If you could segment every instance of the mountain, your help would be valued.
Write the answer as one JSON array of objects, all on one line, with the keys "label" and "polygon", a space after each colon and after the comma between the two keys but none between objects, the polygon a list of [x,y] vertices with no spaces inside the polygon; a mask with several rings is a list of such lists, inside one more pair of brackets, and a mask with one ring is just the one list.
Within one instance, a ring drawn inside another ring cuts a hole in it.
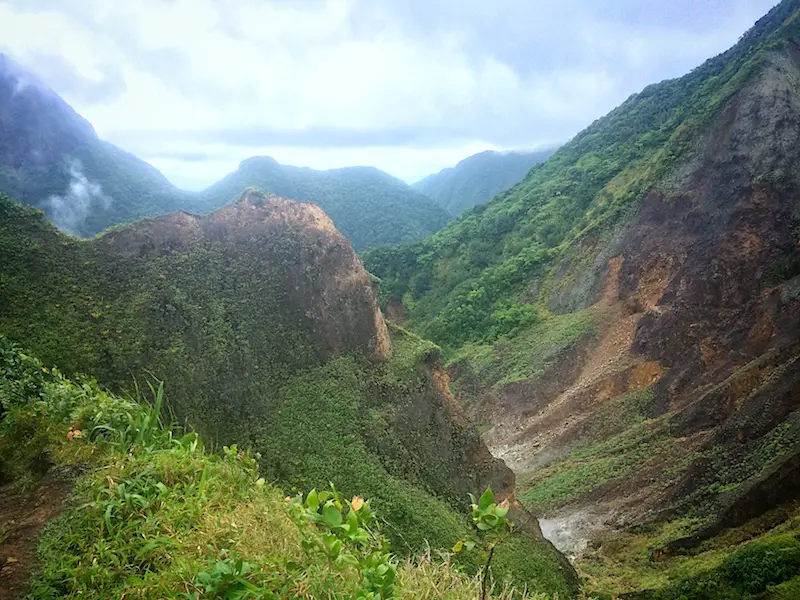
[{"label": "mountain", "polygon": [[454,216],[458,216],[473,206],[480,204],[509,189],[521,181],[533,166],[548,159],[557,150],[554,148],[533,152],[512,151],[508,152],[484,151],[460,161],[455,167],[444,169],[413,184],[413,188],[433,199]]},{"label": "mountain", "polygon": [[322,171],[283,165],[269,157],[253,157],[242,162],[237,170],[202,192],[202,206],[211,210],[221,207],[251,187],[282,196],[319,205],[325,211],[358,251],[379,245],[415,241],[439,230],[448,222],[450,216],[430,199],[412,189],[405,183],[373,167],[352,167]]},{"label": "mountain", "polygon": [[0,191],[21,202],[39,207],[63,230],[84,237],[96,235],[111,226],[178,210],[197,212],[213,211],[237,199],[247,188],[256,187],[285,197],[316,203],[328,213],[358,251],[378,245],[416,241],[442,228],[450,216],[434,202],[399,180],[375,168],[357,167],[321,171],[282,165],[267,157],[256,157],[243,161],[238,169],[201,193],[183,191],[175,187],[154,167],[109,143],[98,138],[92,126],[54,92],[7,56],[0,54]]},{"label": "mountain", "polygon": [[187,205],[190,195],[175,188],[156,169],[132,155],[98,138],[92,126],[51,90],[5,55],[0,54],[0,191],[8,194],[21,202],[41,207],[51,219],[63,229],[82,236],[93,235],[115,224],[131,221],[142,217],[176,210]]},{"label": "mountain", "polygon": [[[729,49],[683,77],[647,87],[574,138],[512,190],[476,208],[422,243],[366,252],[364,265],[381,279],[387,311],[406,326],[441,345],[456,396],[485,428],[488,447],[517,473],[519,497],[543,514],[542,526],[566,550],[584,557],[577,562],[599,594],[660,598],[750,597],[778,583],[787,599],[800,588],[796,568],[765,567],[773,555],[797,556],[797,501],[800,486],[800,154],[800,1],[784,0]],[[764,568],[771,574],[760,578],[754,569]]]},{"label": "mountain", "polygon": [[[376,281],[366,273],[352,248],[319,207],[248,190],[241,199],[208,216],[175,213],[120,226],[88,241],[61,234],[38,212],[2,198],[0,204],[0,331],[64,373],[87,373],[111,391],[133,395],[153,378],[163,379],[170,413],[178,423],[188,423],[207,444],[217,447],[237,445],[256,455],[260,475],[288,490],[326,489],[331,481],[346,497],[369,496],[389,524],[385,532],[399,552],[450,547],[469,531],[462,516],[469,508],[467,496],[491,486],[501,498],[514,502],[514,473],[491,455],[449,391],[448,380],[439,363],[437,347],[400,328],[387,328],[379,309]],[[577,583],[568,564],[540,535],[535,520],[497,555],[496,572],[563,596],[574,595]],[[78,414],[73,425],[89,429]]]}]

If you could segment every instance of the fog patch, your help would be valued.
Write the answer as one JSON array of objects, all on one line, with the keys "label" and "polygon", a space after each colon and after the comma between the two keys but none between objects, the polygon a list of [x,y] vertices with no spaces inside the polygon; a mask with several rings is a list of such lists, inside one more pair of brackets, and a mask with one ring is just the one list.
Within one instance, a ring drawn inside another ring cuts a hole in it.
[{"label": "fog patch", "polygon": [[54,224],[62,231],[74,235],[80,235],[86,223],[87,218],[95,212],[109,210],[114,200],[104,193],[100,184],[90,181],[83,172],[80,161],[74,160],[69,163],[70,182],[66,192],[63,196],[54,195],[49,197],[45,203],[47,213]]}]

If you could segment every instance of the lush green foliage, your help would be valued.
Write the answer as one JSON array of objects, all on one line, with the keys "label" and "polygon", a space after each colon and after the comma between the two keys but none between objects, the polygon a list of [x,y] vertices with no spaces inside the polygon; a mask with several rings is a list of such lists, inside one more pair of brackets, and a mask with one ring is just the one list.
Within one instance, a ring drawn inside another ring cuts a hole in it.
[{"label": "lush green foliage", "polygon": [[[351,352],[326,362],[315,353],[303,312],[294,311],[282,292],[288,269],[294,269],[303,239],[297,232],[274,233],[256,253],[227,251],[224,245],[206,244],[189,251],[173,251],[169,256],[110,252],[101,240],[80,241],[61,235],[35,211],[0,199],[0,260],[2,264],[0,295],[7,309],[0,317],[0,329],[68,372],[88,372],[116,391],[133,391],[134,377],[142,381],[152,375],[165,379],[170,408],[181,422],[189,421],[205,439],[221,445],[238,444],[257,454],[262,476],[289,489],[304,490],[325,487],[330,481],[346,495],[367,494],[386,523],[385,534],[400,552],[450,547],[469,529],[465,516],[467,493],[477,486],[467,450],[479,441],[474,427],[454,420],[429,374],[439,351],[434,345],[398,328],[392,331],[394,354],[390,361],[369,361]],[[542,557],[527,582],[564,595],[570,595],[556,552],[532,538],[524,553]],[[123,229],[108,235],[131,233]]]},{"label": "lush green foliage", "polygon": [[[659,185],[671,166],[691,148],[694,139],[775,48],[783,45],[798,26],[796,20],[787,20],[797,8],[797,1],[786,1],[774,9],[729,50],[680,78],[652,85],[585,129],[544,163],[533,167],[522,183],[470,211],[438,233],[415,245],[374,249],[364,254],[366,267],[382,280],[385,295],[404,302],[410,313],[409,326],[439,344],[448,352],[468,342],[484,342],[514,330],[514,325],[503,325],[501,316],[513,309],[527,315],[529,302],[561,306],[554,296],[554,280],[568,281],[570,277],[567,261],[582,253],[597,253],[596,244],[582,250],[581,241],[591,238],[607,239],[617,227],[625,223],[648,188]],[[578,306],[586,304],[586,298],[579,299]],[[573,311],[575,302],[565,304]]]},{"label": "lush green foliage", "polygon": [[523,179],[532,166],[546,160],[555,152],[555,148],[532,152],[505,152],[485,151],[462,160],[456,166],[428,176],[411,186],[436,201],[451,214],[456,216],[512,187]]},{"label": "lush green foliage", "polygon": [[568,350],[584,338],[595,335],[597,321],[601,319],[597,314],[584,310],[573,313],[552,316],[512,337],[501,339],[492,344],[482,344],[466,343],[451,359],[451,364],[459,368],[465,368],[479,377],[482,383],[488,387],[523,380],[536,378],[555,363]]},{"label": "lush green foliage", "polygon": [[768,513],[759,518],[708,541],[691,553],[661,556],[658,561],[652,558],[669,541],[696,527],[694,520],[680,519],[646,525],[602,538],[602,545],[588,551],[578,563],[578,567],[591,583],[587,592],[589,596],[604,599],[621,595],[640,600],[677,600],[688,599],[709,600],[723,598],[734,600],[757,598],[764,600],[780,600],[791,597],[800,580],[798,557],[800,550],[800,524],[797,505],[787,515],[784,509],[778,509],[779,515]]},{"label": "lush green foliage", "polygon": [[[0,400],[4,409],[0,423],[0,455],[4,462],[3,475],[17,485],[33,485],[39,475],[36,465],[44,455],[53,467],[79,467],[84,474],[76,482],[69,507],[62,517],[50,524],[39,543],[40,570],[31,581],[30,598],[82,597],[87,598],[356,598],[371,599],[435,597],[424,594],[442,590],[436,597],[457,599],[475,598],[479,582],[429,558],[401,561],[390,553],[368,502],[357,496],[348,502],[335,490],[287,498],[258,475],[256,459],[234,446],[223,448],[221,455],[205,452],[198,436],[163,426],[163,386],[153,388],[153,403],[126,400],[100,390],[91,379],[76,384],[0,338]],[[497,598],[520,597],[511,590],[498,592]]]},{"label": "lush green foliage", "polygon": [[494,500],[494,494],[489,486],[477,501],[471,493],[472,506],[472,519],[478,535],[464,540],[459,540],[453,548],[453,552],[473,551],[477,548],[487,555],[482,569],[482,591],[481,600],[486,597],[492,559],[497,545],[506,539],[514,526],[507,517],[509,509],[509,503],[506,499],[498,505]]},{"label": "lush green foliage", "polygon": [[369,167],[356,167],[321,171],[278,164],[275,160],[267,157],[254,157],[242,162],[238,170],[230,174],[203,192],[200,201],[204,210],[214,210],[238,198],[248,187],[255,187],[267,192],[300,201],[317,204],[331,217],[337,228],[348,238],[355,249],[360,251],[382,244],[408,243],[420,239],[441,229],[449,219],[448,214],[430,199],[415,191],[401,181],[377,169]]}]

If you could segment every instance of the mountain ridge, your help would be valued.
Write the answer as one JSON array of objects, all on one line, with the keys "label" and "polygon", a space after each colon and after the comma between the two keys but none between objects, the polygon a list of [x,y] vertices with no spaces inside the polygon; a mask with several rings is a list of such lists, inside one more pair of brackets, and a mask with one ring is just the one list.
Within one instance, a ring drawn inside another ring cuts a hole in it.
[{"label": "mountain ridge", "polygon": [[478,153],[461,160],[453,167],[447,167],[412,184],[412,187],[434,199],[454,216],[458,216],[465,211],[507,190],[523,179],[532,166],[549,158],[558,148],[554,148],[535,151],[505,151],[501,152],[489,150]]},{"label": "mountain ridge", "polygon": [[316,203],[326,210],[359,251],[377,245],[417,240],[441,228],[449,219],[448,214],[431,200],[396,178],[373,167],[351,167],[325,171],[281,165],[270,157],[251,157],[242,161],[238,169],[202,192],[184,191],[172,185],[164,175],[150,164],[98,137],[93,127],[52,90],[6,55],[0,55],[0,191],[23,203],[38,206],[65,231],[83,237],[92,237],[111,226],[178,210],[209,212],[237,199],[248,187],[262,187],[264,191]]},{"label": "mountain ridge", "polygon": [[438,230],[449,220],[449,215],[426,196],[414,191],[402,181],[375,167],[359,166],[323,170],[279,164],[273,157],[249,157],[241,162],[238,169],[200,193],[199,205],[205,210],[213,210],[225,204],[248,188],[253,187],[301,201],[316,203],[326,211],[358,251],[379,245],[414,241]]},{"label": "mountain ridge", "polygon": [[485,427],[488,446],[517,472],[521,499],[537,506],[549,528],[564,531],[562,549],[587,555],[579,567],[600,578],[597,592],[650,598],[700,597],[704,578],[666,581],[649,567],[634,577],[654,576],[664,589],[649,589],[619,574],[629,567],[631,526],[639,528],[635,543],[647,545],[655,559],[677,566],[679,553],[726,546],[723,537],[736,527],[748,531],[770,511],[786,515],[797,497],[800,399],[800,329],[800,200],[796,146],[800,143],[800,1],[784,0],[732,47],[681,78],[651,85],[588,127],[510,191],[473,209],[430,239],[412,245],[366,252],[365,265],[382,280],[386,310],[405,316],[405,326],[442,345],[457,397]]}]

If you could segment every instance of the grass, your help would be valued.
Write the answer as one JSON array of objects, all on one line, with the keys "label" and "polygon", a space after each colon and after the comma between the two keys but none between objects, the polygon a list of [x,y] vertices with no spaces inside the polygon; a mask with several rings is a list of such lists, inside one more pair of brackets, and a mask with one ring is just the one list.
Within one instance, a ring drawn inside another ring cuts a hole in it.
[{"label": "grass", "polygon": [[681,598],[706,599],[784,598],[792,590],[796,589],[800,552],[800,506],[794,505],[790,518],[776,526],[748,531],[752,524],[733,529],[709,542],[692,554],[674,556],[658,561],[651,560],[651,553],[669,540],[679,537],[696,528],[697,521],[681,519],[654,525],[644,531],[619,533],[602,540],[600,546],[583,556],[577,565],[586,583],[587,593],[600,598],[615,597],[620,594],[630,594],[632,598],[649,598],[661,600],[677,600]]},{"label": "grass", "polygon": [[[29,598],[81,597],[86,598],[352,598],[361,584],[361,570],[348,564],[336,568],[309,549],[325,532],[301,527],[282,491],[262,479],[256,457],[233,446],[223,448],[221,454],[206,451],[198,435],[165,426],[163,386],[150,387],[149,400],[129,400],[104,392],[91,379],[76,383],[0,339],[3,363],[0,391],[3,412],[0,421],[0,455],[4,460],[3,477],[32,487],[39,475],[30,469],[34,458],[45,455],[55,467],[78,467],[83,474],[76,481],[65,514],[46,526],[38,545],[40,569],[31,580]],[[481,581],[450,562],[449,554],[428,552],[391,558],[398,568],[397,598],[447,598],[455,600],[478,598]],[[504,553],[504,560],[518,562],[545,582],[540,570],[548,571],[549,582],[564,586],[553,552],[538,551],[520,538],[512,538],[520,547]],[[514,589],[504,579],[500,561],[493,598],[546,599],[544,592]],[[374,531],[381,546],[386,543],[383,526]],[[81,437],[67,436],[70,429],[82,431]],[[437,513],[428,513],[427,518],[437,520]]]},{"label": "grass", "polygon": [[788,518],[777,525],[757,526],[757,520],[730,530],[706,543],[694,553],[667,557],[657,561],[652,560],[653,551],[663,547],[668,541],[684,536],[698,527],[698,520],[682,518],[608,536],[593,550],[584,555],[576,565],[584,579],[587,594],[600,598],[608,598],[630,593],[632,598],[650,598],[662,600],[677,600],[681,598],[708,599],[783,598],[796,587],[800,552],[800,505],[795,504]]},{"label": "grass", "polygon": [[574,448],[567,457],[537,471],[518,484],[518,493],[522,502],[533,505],[539,513],[576,501],[605,484],[622,478],[641,469],[645,464],[659,456],[670,456],[671,461],[675,461],[677,440],[664,434],[661,419],[648,419],[644,416],[652,395],[648,388],[643,388],[618,397],[597,416],[597,434],[591,442],[581,444]]},{"label": "grass", "polygon": [[550,316],[540,323],[528,329],[511,339],[502,340],[494,344],[467,344],[451,359],[450,364],[461,363],[470,368],[486,385],[502,385],[516,381],[536,378],[561,357],[564,352],[579,342],[583,337],[597,334],[597,315],[590,310],[582,310],[574,313]]}]

